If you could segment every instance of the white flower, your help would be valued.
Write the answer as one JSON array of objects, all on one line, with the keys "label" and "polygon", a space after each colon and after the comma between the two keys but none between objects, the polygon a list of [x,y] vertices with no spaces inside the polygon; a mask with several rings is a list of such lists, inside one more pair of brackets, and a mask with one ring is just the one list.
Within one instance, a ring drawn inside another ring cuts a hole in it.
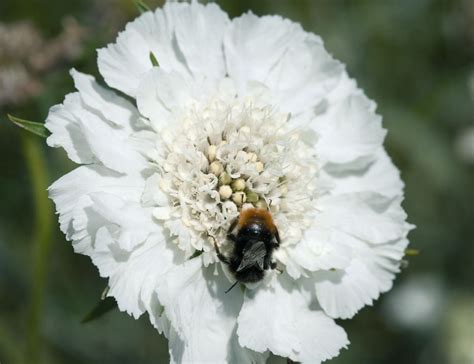
[{"label": "white flower", "polygon": [[[115,43],[98,51],[99,70],[109,86],[131,97],[131,101],[100,85],[90,76],[71,71],[78,92],[67,95],[64,103],[51,109],[46,126],[52,133],[47,144],[65,149],[70,159],[82,165],[50,186],[50,197],[55,201],[62,229],[78,253],[89,255],[103,277],[109,278],[110,294],[116,299],[120,309],[136,317],[147,311],[154,326],[168,337],[172,362],[221,363],[264,362],[270,352],[299,362],[318,363],[335,356],[349,343],[344,330],[333,322],[336,317],[346,319],[390,289],[408,242],[406,238],[410,226],[401,207],[403,183],[382,146],[385,134],[374,105],[347,75],[343,65],[327,53],[320,38],[304,31],[299,25],[277,16],[257,17],[250,12],[232,20],[214,4],[167,3],[163,9],[145,13],[127,26]],[[233,245],[225,236],[233,218],[249,206],[269,207],[282,240],[273,257],[281,271],[267,270],[261,283],[224,293],[235,280],[215,253],[213,238],[227,254]],[[150,58],[156,57],[160,67],[154,66]]]}]

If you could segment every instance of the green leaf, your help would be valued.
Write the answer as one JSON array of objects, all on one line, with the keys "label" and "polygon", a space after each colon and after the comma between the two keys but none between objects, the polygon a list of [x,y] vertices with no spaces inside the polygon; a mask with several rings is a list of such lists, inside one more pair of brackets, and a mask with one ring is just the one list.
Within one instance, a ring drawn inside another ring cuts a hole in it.
[{"label": "green leaf", "polygon": [[82,323],[86,323],[92,321],[117,308],[118,307],[116,302],[114,298],[110,297],[106,297],[98,302],[96,306],[85,316],[81,322]]},{"label": "green leaf", "polygon": [[134,0],[134,3],[136,7],[140,14],[143,14],[144,12],[151,11],[151,10],[148,5],[143,2],[144,1],[138,0]]},{"label": "green leaf", "polygon": [[159,63],[156,57],[153,52],[150,51],[149,56],[151,62],[154,67],[159,67]]},{"label": "green leaf", "polygon": [[45,128],[45,124],[43,123],[35,122],[22,119],[16,117],[9,114],[7,116],[11,122],[20,127],[36,135],[41,137],[46,138],[50,135],[49,131]]}]

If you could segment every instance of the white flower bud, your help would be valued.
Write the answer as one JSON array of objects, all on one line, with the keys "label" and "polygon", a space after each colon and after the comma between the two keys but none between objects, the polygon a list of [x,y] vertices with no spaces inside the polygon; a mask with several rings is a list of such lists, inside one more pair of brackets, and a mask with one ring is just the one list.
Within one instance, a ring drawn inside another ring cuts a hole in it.
[{"label": "white flower bud", "polygon": [[226,185],[223,185],[219,187],[219,193],[221,200],[225,200],[229,199],[232,195],[232,190],[230,186]]},{"label": "white flower bud", "polygon": [[239,178],[235,180],[231,183],[232,190],[235,191],[242,191],[244,190],[246,186],[245,181],[243,178]]},{"label": "white flower bud", "polygon": [[217,147],[214,145],[209,145],[207,152],[209,161],[212,162],[215,160]]},{"label": "white flower bud", "polygon": [[210,172],[217,176],[218,176],[222,173],[224,169],[221,163],[217,161],[215,161],[210,164]]},{"label": "white flower bud", "polygon": [[236,205],[240,206],[247,201],[246,200],[246,196],[244,192],[236,192],[232,194],[232,199]]}]

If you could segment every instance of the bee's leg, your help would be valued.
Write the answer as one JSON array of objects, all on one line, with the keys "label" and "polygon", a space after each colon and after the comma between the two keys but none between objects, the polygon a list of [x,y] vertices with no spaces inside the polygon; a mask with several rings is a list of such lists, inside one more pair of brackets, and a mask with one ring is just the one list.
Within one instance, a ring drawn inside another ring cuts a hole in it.
[{"label": "bee's leg", "polygon": [[238,218],[235,218],[232,222],[227,232],[229,236],[231,234],[238,222]]},{"label": "bee's leg", "polygon": [[275,269],[277,265],[276,264],[276,263],[272,261],[272,259],[271,255],[267,254],[264,259],[264,269],[266,270],[271,269]]},{"label": "bee's leg", "polygon": [[236,242],[236,238],[235,235],[232,234],[232,232],[237,224],[238,220],[238,218],[237,218],[235,219],[234,219],[229,228],[227,232],[227,239],[232,240],[230,241]]},{"label": "bee's leg", "polygon": [[279,229],[275,228],[275,238],[278,244],[278,247],[281,243],[281,242],[278,230]]},{"label": "bee's leg", "polygon": [[220,261],[228,265],[230,262],[228,258],[221,253],[218,245],[216,240],[213,236],[208,234],[208,235],[213,241],[214,246],[216,250],[217,256]]},{"label": "bee's leg", "polygon": [[264,270],[269,270],[267,269],[272,268],[273,270],[272,265],[272,263],[269,257],[265,257],[264,262]]},{"label": "bee's leg", "polygon": [[279,274],[283,273],[283,269],[279,267],[278,266],[276,262],[272,262],[270,263],[270,267],[272,270],[276,270]]}]

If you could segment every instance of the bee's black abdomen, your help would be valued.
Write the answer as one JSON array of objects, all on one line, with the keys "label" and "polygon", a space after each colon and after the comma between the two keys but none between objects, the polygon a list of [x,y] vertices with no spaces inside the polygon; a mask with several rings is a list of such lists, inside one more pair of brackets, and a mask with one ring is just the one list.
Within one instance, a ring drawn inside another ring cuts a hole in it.
[{"label": "bee's black abdomen", "polygon": [[263,279],[264,275],[264,271],[254,268],[252,268],[245,271],[237,272],[234,273],[234,274],[237,280],[243,283],[255,283]]}]

